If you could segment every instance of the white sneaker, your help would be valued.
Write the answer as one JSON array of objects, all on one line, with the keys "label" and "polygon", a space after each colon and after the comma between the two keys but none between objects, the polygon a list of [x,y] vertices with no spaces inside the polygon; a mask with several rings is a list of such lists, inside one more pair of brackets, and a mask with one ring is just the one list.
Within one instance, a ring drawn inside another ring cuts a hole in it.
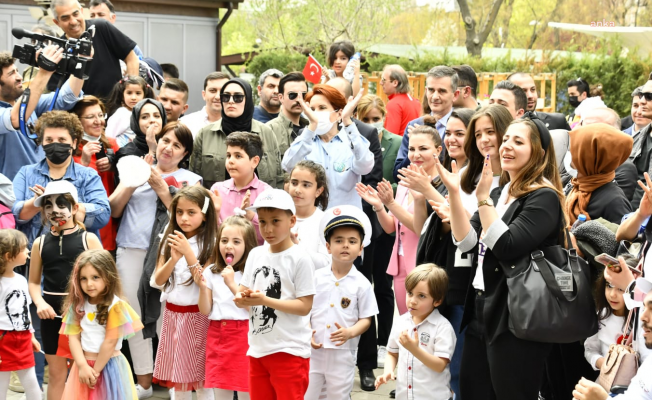
[{"label": "white sneaker", "polygon": [[175,398],[175,392],[174,388],[170,388],[169,391],[170,400],[174,400]]},{"label": "white sneaker", "polygon": [[384,368],[384,364],[387,353],[387,351],[386,346],[379,346],[377,354],[377,362],[378,368]]},{"label": "white sneaker", "polygon": [[144,389],[141,385],[137,384],[136,383],[136,388],[138,399],[144,399],[151,398],[153,395],[153,387],[152,389],[151,385],[149,389]]}]

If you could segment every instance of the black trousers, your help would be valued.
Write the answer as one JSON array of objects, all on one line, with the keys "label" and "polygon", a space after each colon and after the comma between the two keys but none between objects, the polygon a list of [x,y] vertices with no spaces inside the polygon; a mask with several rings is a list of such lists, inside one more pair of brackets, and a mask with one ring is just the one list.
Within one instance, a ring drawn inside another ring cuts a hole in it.
[{"label": "black trousers", "polygon": [[523,340],[516,337],[509,331],[502,334],[490,344],[486,340],[482,318],[482,311],[484,307],[484,296],[476,294],[475,314],[467,329],[463,350],[460,377],[461,396],[465,400],[537,400],[544,376],[545,362],[551,349],[552,344]]},{"label": "black trousers", "polygon": [[386,272],[392,253],[395,237],[384,232],[382,232],[375,242],[374,254],[373,259],[374,264],[373,269],[373,279],[374,291],[379,311],[377,318],[377,342],[379,346],[386,346],[390,335],[393,321],[394,309],[394,292],[392,288],[393,279]]},{"label": "black trousers", "polygon": [[[358,369],[363,370],[371,370],[377,368],[377,353],[376,328],[375,319],[372,318],[369,329],[361,335],[358,347],[357,362]],[[373,269],[375,240],[371,240],[371,242],[364,250],[364,259],[361,263],[361,257],[357,258],[354,264],[363,275],[371,282],[373,277]]]}]

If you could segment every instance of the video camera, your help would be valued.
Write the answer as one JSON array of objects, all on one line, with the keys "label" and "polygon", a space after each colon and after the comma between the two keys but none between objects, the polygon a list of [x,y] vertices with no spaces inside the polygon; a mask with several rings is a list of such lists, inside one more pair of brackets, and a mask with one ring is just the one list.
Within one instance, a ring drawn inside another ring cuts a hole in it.
[{"label": "video camera", "polygon": [[15,45],[13,51],[13,58],[18,59],[21,63],[30,65],[37,68],[36,53],[39,49],[46,47],[46,42],[49,41],[58,45],[64,49],[63,57],[57,66],[56,72],[63,75],[70,74],[80,79],[88,79],[86,72],[87,64],[91,59],[92,45],[92,39],[91,32],[85,31],[79,39],[70,38],[66,39],[48,35],[35,33],[19,28],[12,28],[12,34],[16,39],[29,38],[37,43],[33,44]]}]

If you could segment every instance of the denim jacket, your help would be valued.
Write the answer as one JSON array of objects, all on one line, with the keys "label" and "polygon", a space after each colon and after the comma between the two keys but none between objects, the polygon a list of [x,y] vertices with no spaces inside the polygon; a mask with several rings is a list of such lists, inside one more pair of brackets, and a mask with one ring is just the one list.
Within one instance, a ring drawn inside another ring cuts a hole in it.
[{"label": "denim jacket", "polygon": [[[84,204],[86,212],[84,223],[87,231],[96,234],[100,239],[99,230],[108,223],[110,216],[110,207],[107,194],[100,177],[94,169],[80,165],[71,160],[70,164],[63,178],[69,181],[78,189],[78,203]],[[52,180],[49,175],[49,167],[45,158],[36,164],[24,166],[18,172],[13,182],[16,201],[12,209],[17,224],[17,228],[26,234],[30,245],[43,231],[40,213],[29,220],[20,220],[19,216],[26,201],[33,197],[33,193],[28,188],[38,184],[44,187]]]}]

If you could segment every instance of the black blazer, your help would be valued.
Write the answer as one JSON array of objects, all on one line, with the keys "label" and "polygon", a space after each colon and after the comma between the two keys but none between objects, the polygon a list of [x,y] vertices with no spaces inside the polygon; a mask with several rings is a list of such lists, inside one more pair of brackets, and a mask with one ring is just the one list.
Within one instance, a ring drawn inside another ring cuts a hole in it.
[{"label": "black blazer", "polygon": [[[485,288],[485,301],[483,313],[485,334],[489,343],[508,330],[509,313],[507,304],[508,290],[505,278],[518,275],[529,267],[529,255],[535,250],[560,244],[563,239],[562,230],[563,226],[561,208],[557,194],[550,188],[541,188],[514,201],[501,219],[510,227],[498,240],[493,249],[486,249],[482,268]],[[468,287],[461,330],[469,323],[475,311],[475,290],[472,285],[476,272],[479,246],[477,245],[468,253],[473,253],[473,265]],[[479,238],[482,230],[479,214],[477,211],[470,221]],[[497,203],[503,188],[496,188],[491,193],[492,200]]]},{"label": "black blazer", "polygon": [[[367,174],[362,176],[361,179],[362,183],[376,188],[378,184],[383,178],[383,160],[381,146],[378,137],[378,132],[376,128],[370,125],[366,124],[359,120],[352,118],[360,134],[368,140],[370,144],[369,149],[374,155],[374,168]],[[363,200],[362,203],[364,212],[370,220],[372,227],[372,239],[375,239],[380,236],[382,229],[379,223],[376,215],[371,206]]]},{"label": "black blazer", "polygon": [[537,112],[536,114],[544,123],[549,130],[556,129],[563,129],[569,131],[571,130],[567,120],[566,120],[564,115],[559,113],[549,113]]}]

